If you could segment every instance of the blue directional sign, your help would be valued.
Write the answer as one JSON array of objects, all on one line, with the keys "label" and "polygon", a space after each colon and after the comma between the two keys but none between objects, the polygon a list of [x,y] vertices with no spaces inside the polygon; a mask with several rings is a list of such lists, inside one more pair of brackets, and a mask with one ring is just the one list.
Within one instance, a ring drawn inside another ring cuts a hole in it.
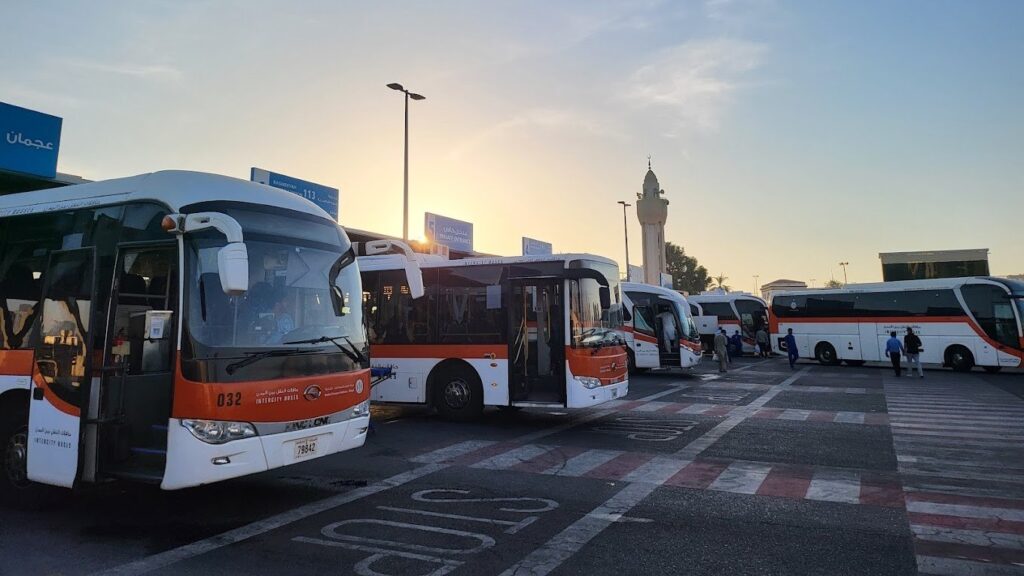
[{"label": "blue directional sign", "polygon": [[468,252],[473,250],[473,224],[471,223],[450,218],[430,213],[425,213],[425,234],[431,243],[447,246],[451,250],[464,251]]},{"label": "blue directional sign", "polygon": [[552,254],[553,247],[552,244],[531,238],[527,237],[522,237],[522,253],[524,256],[531,255],[548,255]]},{"label": "blue directional sign", "polygon": [[0,102],[0,169],[49,178],[55,178],[62,125],[61,118]]},{"label": "blue directional sign", "polygon": [[251,181],[271,186],[294,193],[316,204],[337,220],[339,215],[339,189],[254,167],[251,170]]}]

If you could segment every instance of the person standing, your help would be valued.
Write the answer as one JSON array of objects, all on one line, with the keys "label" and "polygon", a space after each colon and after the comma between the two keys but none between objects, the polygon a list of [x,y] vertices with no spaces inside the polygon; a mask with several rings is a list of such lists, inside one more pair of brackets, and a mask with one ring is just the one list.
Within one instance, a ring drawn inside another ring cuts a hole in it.
[{"label": "person standing", "polygon": [[791,328],[787,330],[787,334],[784,340],[786,347],[789,363],[791,369],[795,369],[795,362],[799,359],[798,348],[793,331]]},{"label": "person standing", "polygon": [[726,372],[729,365],[728,339],[724,327],[715,335],[714,342],[715,355],[717,355],[719,363],[719,372]]},{"label": "person standing", "polygon": [[890,331],[890,338],[887,342],[886,347],[886,353],[890,358],[896,377],[901,377],[901,356],[904,351],[903,343],[898,339],[896,331]]},{"label": "person standing", "polygon": [[923,351],[922,347],[922,343],[918,335],[916,335],[911,327],[907,327],[907,332],[903,342],[908,365],[908,375],[912,374],[915,365],[920,378],[924,378],[923,369],[921,365],[919,354]]},{"label": "person standing", "polygon": [[729,342],[732,349],[732,353],[737,357],[743,357],[743,348],[742,337],[739,330],[735,330],[733,335],[730,337]]},{"label": "person standing", "polygon": [[770,349],[770,339],[768,333],[762,325],[757,331],[755,335],[755,339],[760,357],[765,358],[769,357]]}]

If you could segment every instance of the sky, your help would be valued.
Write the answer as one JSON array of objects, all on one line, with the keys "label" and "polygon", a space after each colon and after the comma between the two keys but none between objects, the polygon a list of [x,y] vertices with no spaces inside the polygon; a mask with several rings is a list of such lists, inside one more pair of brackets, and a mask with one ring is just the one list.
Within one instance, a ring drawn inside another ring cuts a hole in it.
[{"label": "sky", "polygon": [[[64,117],[58,170],[95,180],[173,168],[207,171],[247,178],[252,165],[340,188],[342,224],[398,236],[402,230],[403,96],[384,86],[395,81],[427,97],[410,108],[410,235],[421,237],[425,210],[472,222],[478,251],[517,256],[523,235],[553,243],[556,252],[591,252],[624,261],[622,207],[640,191],[649,158],[670,203],[665,235],[735,289],[747,290],[780,277],[821,283],[843,273],[837,262],[848,261],[849,282],[881,280],[878,252],[989,247],[993,274],[1024,274],[1024,64],[1024,1],[821,1],[745,0],[336,2],[177,1],[1,2],[0,101]],[[640,224],[628,213],[631,264],[641,261]]]}]

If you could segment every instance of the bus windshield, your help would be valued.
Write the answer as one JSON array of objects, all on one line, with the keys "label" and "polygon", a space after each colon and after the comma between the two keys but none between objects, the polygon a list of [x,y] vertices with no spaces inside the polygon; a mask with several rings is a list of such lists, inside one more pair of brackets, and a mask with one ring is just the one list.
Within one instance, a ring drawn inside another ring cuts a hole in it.
[{"label": "bus windshield", "polygon": [[[355,348],[357,356],[364,353],[366,341],[360,296],[362,291],[358,267],[351,249],[343,245],[335,228],[307,222],[296,222],[294,226],[276,224],[279,230],[303,229],[293,237],[268,235],[258,229],[246,228],[246,219],[233,211],[227,211],[242,223],[249,261],[249,289],[242,296],[228,296],[222,291],[218,272],[217,253],[226,241],[216,233],[198,233],[187,238],[186,258],[188,271],[187,327],[192,340],[209,349],[208,355],[216,357],[238,356],[252,348],[321,349],[333,353],[338,352],[338,347]],[[314,241],[311,235],[321,233],[319,240],[333,239],[333,243]]]},{"label": "bus windshield", "polygon": [[681,323],[680,334],[680,338],[685,339],[693,339],[698,338],[698,332],[689,310],[689,306],[680,302],[673,302],[674,306]]},{"label": "bus windshield", "polygon": [[597,347],[610,344],[618,340],[618,330],[622,328],[623,320],[622,307],[617,266],[585,261],[574,261],[572,267],[593,269],[601,273],[607,279],[610,304],[609,308],[601,308],[601,285],[597,280],[590,278],[570,280],[571,346],[576,347]]}]

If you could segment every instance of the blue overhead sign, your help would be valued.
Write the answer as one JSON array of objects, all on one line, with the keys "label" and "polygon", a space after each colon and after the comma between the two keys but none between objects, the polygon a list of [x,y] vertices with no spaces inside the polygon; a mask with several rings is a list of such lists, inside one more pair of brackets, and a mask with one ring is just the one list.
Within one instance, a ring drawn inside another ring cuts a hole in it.
[{"label": "blue overhead sign", "polygon": [[335,188],[254,167],[251,170],[251,181],[271,186],[294,193],[312,202],[323,209],[337,221],[339,214],[339,190]]},{"label": "blue overhead sign", "polygon": [[0,102],[0,165],[0,169],[49,178],[55,178],[62,124],[61,118]]},{"label": "blue overhead sign", "polygon": [[425,213],[425,233],[428,240],[432,243],[446,246],[451,250],[455,250],[469,252],[473,250],[473,227],[471,223],[429,213]]},{"label": "blue overhead sign", "polygon": [[524,256],[533,255],[548,255],[552,254],[553,245],[549,243],[527,237],[522,237],[522,253]]}]

